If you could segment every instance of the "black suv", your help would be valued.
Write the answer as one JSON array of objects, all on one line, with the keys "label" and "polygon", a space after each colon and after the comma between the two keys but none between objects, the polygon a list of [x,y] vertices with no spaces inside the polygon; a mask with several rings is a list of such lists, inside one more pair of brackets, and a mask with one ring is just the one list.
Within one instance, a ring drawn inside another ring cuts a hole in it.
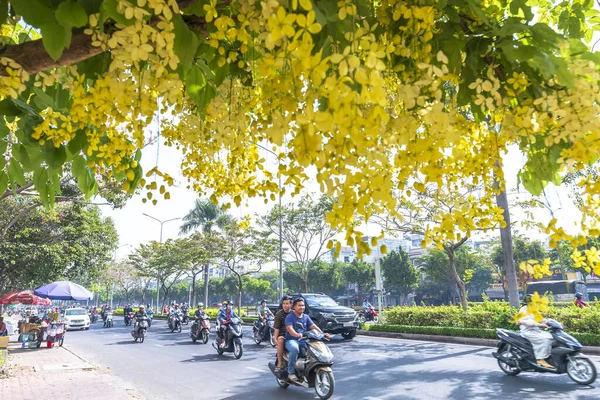
[{"label": "black suv", "polygon": [[[294,299],[299,298],[303,298],[306,307],[305,312],[324,332],[334,334],[341,334],[346,339],[353,339],[359,326],[358,315],[353,309],[339,305],[330,297],[321,293],[300,293],[291,295]],[[277,312],[274,308],[280,309],[280,305],[269,304],[268,306],[273,312]]]}]

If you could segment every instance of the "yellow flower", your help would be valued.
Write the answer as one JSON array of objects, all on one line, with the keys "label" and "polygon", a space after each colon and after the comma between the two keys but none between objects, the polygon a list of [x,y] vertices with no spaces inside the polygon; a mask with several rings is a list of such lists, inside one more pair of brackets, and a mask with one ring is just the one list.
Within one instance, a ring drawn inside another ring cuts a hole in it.
[{"label": "yellow flower", "polygon": [[203,8],[206,13],[206,14],[205,18],[207,22],[211,22],[212,20],[217,18],[218,16],[217,9],[216,11],[217,0],[210,0],[209,4],[203,6]]}]

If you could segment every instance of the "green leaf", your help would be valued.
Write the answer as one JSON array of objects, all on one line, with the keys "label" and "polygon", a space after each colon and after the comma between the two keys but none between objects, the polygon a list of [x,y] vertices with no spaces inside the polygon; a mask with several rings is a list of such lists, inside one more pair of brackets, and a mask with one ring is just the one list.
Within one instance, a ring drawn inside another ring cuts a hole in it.
[{"label": "green leaf", "polygon": [[36,95],[32,98],[35,104],[39,109],[54,108],[54,99],[47,93],[40,88],[35,87],[34,86],[33,91]]},{"label": "green leaf", "polygon": [[0,25],[5,23],[8,16],[8,0],[0,0]]},{"label": "green leaf", "polygon": [[8,170],[11,180],[15,182],[20,186],[24,186],[26,182],[23,170],[21,166],[16,159],[12,158],[11,157],[8,169]]},{"label": "green leaf", "polygon": [[40,166],[34,171],[33,176],[33,180],[34,186],[38,193],[41,201],[44,206],[48,206],[48,185],[47,172],[45,168]]},{"label": "green leaf", "polygon": [[[54,61],[57,61],[61,56],[65,47],[67,47],[70,43],[70,39],[67,34],[67,29],[55,20],[41,25],[42,41],[47,52]],[[67,38],[69,42],[67,43]]]},{"label": "green leaf", "polygon": [[139,149],[137,149],[134,156],[134,160],[138,162],[141,160],[142,154],[141,150]]},{"label": "green leaf", "polygon": [[87,15],[89,15],[94,14],[99,12],[101,7],[101,0],[77,0],[77,2],[83,6],[85,10]]},{"label": "green leaf", "polygon": [[44,152],[46,161],[50,167],[56,169],[60,169],[65,162],[67,156],[65,147],[63,146],[56,148],[52,145],[52,150]]},{"label": "green leaf", "polygon": [[26,23],[36,28],[41,28],[41,26],[54,20],[53,15],[53,10],[45,5],[41,0],[11,0],[11,6],[18,16],[19,15],[24,19]]},{"label": "green leaf", "polygon": [[79,129],[76,133],[75,138],[69,142],[68,146],[68,150],[71,155],[78,155],[85,146],[87,143],[87,137],[84,131]]},{"label": "green leaf", "polygon": [[0,195],[5,193],[7,191],[8,187],[8,176],[5,171],[0,171]]},{"label": "green leaf", "polygon": [[0,101],[0,115],[7,116],[9,117],[21,115],[23,113],[21,109],[20,109],[16,106],[11,98],[7,98],[2,101]]},{"label": "green leaf", "polygon": [[28,153],[24,146],[21,144],[14,144],[12,150],[12,155],[16,160],[20,162],[24,169],[30,171],[34,168],[34,164],[32,163]]},{"label": "green leaf", "polygon": [[61,2],[55,13],[55,17],[59,23],[66,27],[75,27],[79,28],[87,25],[88,21],[88,16],[83,6],[80,4],[73,1]]},{"label": "green leaf", "polygon": [[86,172],[86,161],[84,157],[82,156],[78,156],[73,160],[71,168],[72,176],[76,178],[77,178]]},{"label": "green leaf", "polygon": [[200,93],[207,84],[206,78],[203,71],[198,65],[194,65],[188,72],[185,80],[187,92],[191,99],[198,105],[200,101]]},{"label": "green leaf", "polygon": [[519,10],[521,10],[525,19],[529,20],[529,21],[533,19],[533,14],[531,10],[531,7],[527,4],[527,0],[512,0],[510,4],[510,10],[513,15],[518,16],[519,14]]},{"label": "green leaf", "polygon": [[112,19],[119,24],[123,24],[128,26],[133,24],[134,19],[129,20],[122,14],[117,11],[118,4],[118,0],[104,0],[102,3],[100,21],[103,21],[103,17],[105,18],[107,17]]}]

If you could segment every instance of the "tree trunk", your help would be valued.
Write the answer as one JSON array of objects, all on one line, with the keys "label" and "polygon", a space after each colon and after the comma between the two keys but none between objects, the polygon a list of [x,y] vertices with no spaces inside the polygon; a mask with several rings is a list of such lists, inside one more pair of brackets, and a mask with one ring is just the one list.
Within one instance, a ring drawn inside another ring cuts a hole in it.
[{"label": "tree trunk", "polygon": [[209,267],[208,263],[205,267],[204,280],[204,299],[205,307],[210,307],[209,300]]},{"label": "tree trunk", "polygon": [[466,291],[466,287],[464,283],[458,274],[455,267],[454,250],[452,247],[446,249],[449,259],[449,264],[453,277],[458,289],[460,301],[462,307],[465,312],[468,306],[467,305]]},{"label": "tree trunk", "polygon": [[508,285],[508,292],[510,304],[513,307],[518,308],[520,304],[519,298],[517,278],[513,250],[510,216],[507,198],[505,190],[503,190],[497,195],[496,200],[497,206],[503,210],[503,215],[506,225],[504,228],[500,228],[501,241],[504,255],[505,271]]},{"label": "tree trunk", "polygon": [[243,283],[242,278],[240,275],[236,274],[238,279],[238,316],[242,317],[241,316],[241,307],[242,301],[243,287]]},{"label": "tree trunk", "polygon": [[[195,296],[195,292],[196,276],[197,276],[195,272],[193,275],[192,273],[192,287],[191,298],[191,302],[190,307],[194,308],[193,307],[196,302]],[[206,307],[208,307],[207,305]]]}]

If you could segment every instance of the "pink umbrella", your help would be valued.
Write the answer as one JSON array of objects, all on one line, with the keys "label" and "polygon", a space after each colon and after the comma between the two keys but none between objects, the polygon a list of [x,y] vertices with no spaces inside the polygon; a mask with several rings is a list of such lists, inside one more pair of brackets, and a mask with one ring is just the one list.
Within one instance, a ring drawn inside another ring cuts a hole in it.
[{"label": "pink umbrella", "polygon": [[24,290],[10,293],[0,299],[0,304],[14,304],[37,305],[42,305],[47,306],[51,304],[51,302],[49,299],[45,299],[38,296],[34,295],[32,290]]}]

